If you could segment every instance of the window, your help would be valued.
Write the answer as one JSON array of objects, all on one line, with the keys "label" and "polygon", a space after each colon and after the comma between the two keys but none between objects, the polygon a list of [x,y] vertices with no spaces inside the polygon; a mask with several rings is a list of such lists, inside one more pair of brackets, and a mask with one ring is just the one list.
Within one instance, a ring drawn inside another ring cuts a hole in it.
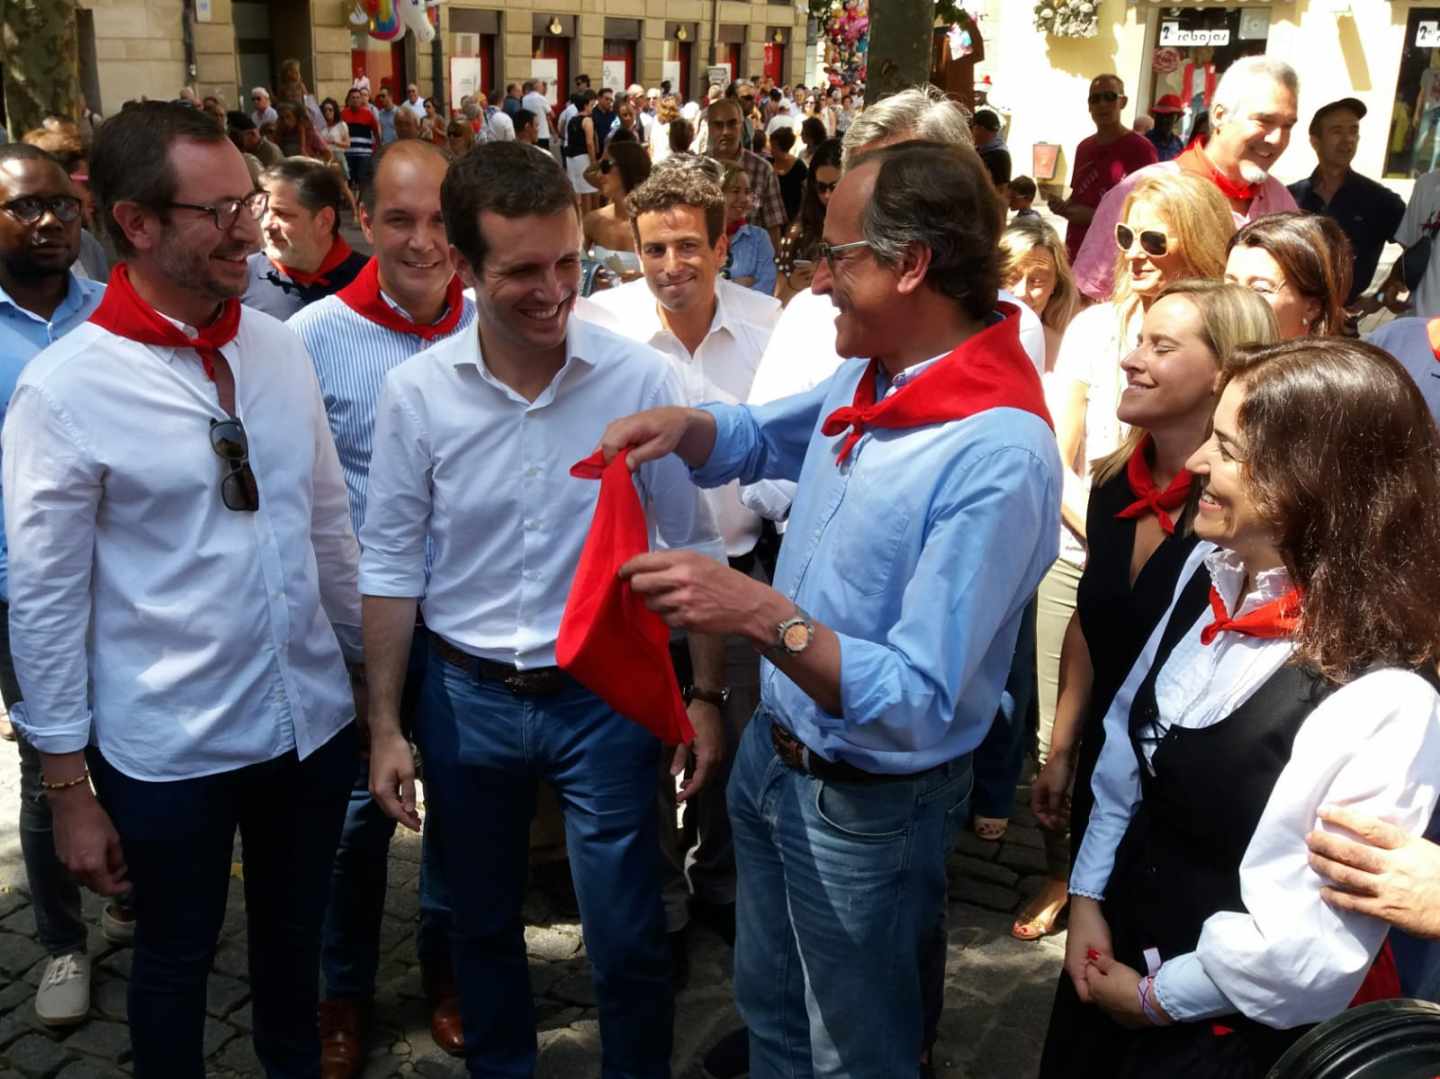
[{"label": "window", "polygon": [[1174,130],[1187,142],[1202,117],[1207,118],[1219,78],[1235,60],[1245,56],[1265,53],[1270,11],[1264,8],[1241,9],[1207,8],[1168,8],[1161,13],[1157,30],[1156,47],[1151,59],[1151,105],[1168,95],[1179,97],[1183,110]]},{"label": "window", "polygon": [[1384,172],[1387,177],[1406,178],[1418,176],[1440,165],[1440,7],[1414,8],[1409,13],[1398,77]]}]

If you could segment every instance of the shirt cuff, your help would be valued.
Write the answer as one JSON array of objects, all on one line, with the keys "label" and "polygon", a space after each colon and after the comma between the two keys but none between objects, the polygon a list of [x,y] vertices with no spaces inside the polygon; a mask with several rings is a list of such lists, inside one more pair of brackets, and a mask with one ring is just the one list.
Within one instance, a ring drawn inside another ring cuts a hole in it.
[{"label": "shirt cuff", "polygon": [[8,712],[12,724],[32,747],[41,753],[52,754],[61,754],[84,751],[90,745],[91,715],[87,710],[82,720],[59,725],[47,724],[43,727],[38,727],[30,722],[25,701],[20,701]]},{"label": "shirt cuff", "polygon": [[422,557],[420,572],[407,572],[399,568],[385,567],[367,567],[362,563],[359,575],[359,591],[361,595],[389,598],[422,598],[426,591],[426,574]]},{"label": "shirt cuff", "polygon": [[715,444],[707,461],[698,468],[691,470],[691,476],[697,486],[708,488],[724,485],[739,474],[747,455],[744,440],[736,436],[747,418],[744,406],[710,403],[699,405],[700,409],[711,414],[716,424]]},{"label": "shirt cuff", "polygon": [[1178,1022],[1197,1021],[1234,1013],[1237,1008],[1207,974],[1197,954],[1193,952],[1164,961],[1154,980],[1154,992],[1161,1007],[1170,1018]]}]

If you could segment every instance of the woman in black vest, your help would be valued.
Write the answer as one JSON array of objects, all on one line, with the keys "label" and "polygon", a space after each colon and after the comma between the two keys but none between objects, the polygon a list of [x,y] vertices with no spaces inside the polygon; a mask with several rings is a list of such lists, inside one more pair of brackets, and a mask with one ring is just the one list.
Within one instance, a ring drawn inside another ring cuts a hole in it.
[{"label": "woman in black vest", "polygon": [[1188,558],[1169,613],[1149,639],[1104,719],[1108,736],[1094,775],[1095,808],[1071,878],[1072,910],[1065,968],[1087,1013],[1066,1046],[1046,1045],[1067,1076],[1260,1077],[1310,1025],[1339,1013],[1355,998],[1385,940],[1384,922],[1326,906],[1305,845],[1322,804],[1342,804],[1416,831],[1431,817],[1440,769],[1440,695],[1434,673],[1440,642],[1440,438],[1415,385],[1391,357],[1371,346],[1340,338],[1307,338],[1251,351],[1227,361],[1210,437],[1188,463],[1202,487],[1193,529],[1204,540]]},{"label": "woman in black vest", "polygon": [[[1170,601],[1180,570],[1196,541],[1190,531],[1189,476],[1183,464],[1205,439],[1222,358],[1243,343],[1270,343],[1278,339],[1272,312],[1254,292],[1208,279],[1176,281],[1159,294],[1145,313],[1139,346],[1121,362],[1131,385],[1121,396],[1117,416],[1130,430],[1115,453],[1095,462],[1087,509],[1087,558],[1061,654],[1060,686],[1049,758],[1032,787],[1032,805],[1043,826],[1062,835],[1068,823],[1077,850],[1089,812],[1090,776],[1104,740],[1101,722],[1111,700]],[[1065,899],[1069,860],[1047,843],[1048,879],[1038,901],[1011,931],[1030,940],[1053,931]],[[1066,808],[1073,775],[1073,805]]]}]

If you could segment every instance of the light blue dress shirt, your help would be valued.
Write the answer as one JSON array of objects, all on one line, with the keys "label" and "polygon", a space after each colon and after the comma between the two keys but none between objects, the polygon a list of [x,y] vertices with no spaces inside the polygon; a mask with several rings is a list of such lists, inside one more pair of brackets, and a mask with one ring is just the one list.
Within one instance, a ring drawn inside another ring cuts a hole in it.
[{"label": "light blue dress shirt", "polygon": [[728,274],[732,278],[754,277],[755,281],[746,287],[768,295],[774,294],[777,277],[777,271],[773,245],[767,231],[748,224],[741,227],[730,239]]},{"label": "light blue dress shirt", "polygon": [[[5,414],[23,368],[35,355],[85,321],[99,304],[104,291],[105,284],[80,277],[71,271],[66,297],[48,321],[19,305],[0,286],[0,425],[4,420]],[[8,601],[8,550],[4,536],[3,506],[0,506],[0,600]]]},{"label": "light blue dress shirt", "polygon": [[921,771],[974,750],[986,735],[999,705],[1025,606],[1058,552],[1061,469],[1053,432],[1039,416],[1011,408],[992,409],[960,420],[909,429],[875,429],[861,437],[844,466],[836,467],[836,451],[844,436],[826,437],[819,428],[831,411],[850,404],[868,360],[849,360],[830,379],[810,391],[761,406],[706,405],[719,429],[712,456],[693,476],[701,486],[782,478],[799,484],[774,582],[775,588],[840,637],[842,716],[831,715],[768,661],[763,665],[761,705],[819,755],[878,773],[903,774]]}]

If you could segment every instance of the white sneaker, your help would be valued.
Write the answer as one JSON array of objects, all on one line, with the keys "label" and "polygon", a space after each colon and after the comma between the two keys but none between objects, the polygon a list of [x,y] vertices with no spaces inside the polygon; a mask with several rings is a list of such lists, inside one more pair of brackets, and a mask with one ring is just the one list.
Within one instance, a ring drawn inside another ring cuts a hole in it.
[{"label": "white sneaker", "polygon": [[49,1026],[66,1026],[81,1023],[89,1016],[91,964],[88,956],[83,953],[70,953],[50,959],[35,997],[35,1010],[40,1021]]},{"label": "white sneaker", "polygon": [[112,900],[102,909],[101,920],[102,933],[108,942],[119,945],[133,945],[135,933],[135,920],[133,914],[125,918],[124,912],[117,902]]}]

